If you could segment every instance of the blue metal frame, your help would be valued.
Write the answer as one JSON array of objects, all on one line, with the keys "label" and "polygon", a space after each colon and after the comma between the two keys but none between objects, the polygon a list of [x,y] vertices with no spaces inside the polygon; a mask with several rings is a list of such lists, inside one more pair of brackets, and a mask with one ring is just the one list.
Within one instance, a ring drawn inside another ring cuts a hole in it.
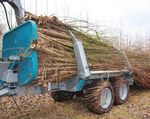
[{"label": "blue metal frame", "polygon": [[86,81],[82,79],[79,79],[76,87],[76,91],[81,91],[82,90],[84,86]]},{"label": "blue metal frame", "polygon": [[37,27],[35,22],[30,20],[28,21],[5,34],[3,38],[3,45],[2,54],[2,58],[7,61],[8,60],[9,60],[11,56],[24,56],[22,57],[24,58],[19,61],[14,61],[18,66],[18,79],[19,81],[18,86],[23,86],[28,84],[34,80],[35,80],[37,75],[38,69],[38,59],[37,52],[36,50],[32,50],[31,51],[30,46],[32,42],[37,40]]}]

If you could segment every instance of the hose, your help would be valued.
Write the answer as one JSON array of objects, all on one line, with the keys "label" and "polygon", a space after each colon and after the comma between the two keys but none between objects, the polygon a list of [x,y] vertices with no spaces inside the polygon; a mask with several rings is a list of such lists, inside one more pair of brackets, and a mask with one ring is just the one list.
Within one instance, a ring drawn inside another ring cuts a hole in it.
[{"label": "hose", "polygon": [[11,30],[10,23],[9,23],[7,11],[5,6],[3,2],[0,1],[0,2],[2,5],[4,9],[6,17],[7,23],[9,30]]}]

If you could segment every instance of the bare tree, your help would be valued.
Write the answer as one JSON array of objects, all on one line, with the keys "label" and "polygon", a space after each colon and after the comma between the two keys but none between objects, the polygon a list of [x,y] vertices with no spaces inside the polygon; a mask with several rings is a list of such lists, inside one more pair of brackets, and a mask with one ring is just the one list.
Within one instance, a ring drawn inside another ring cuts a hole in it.
[{"label": "bare tree", "polygon": [[2,34],[2,29],[0,24],[0,37]]},{"label": "bare tree", "polygon": [[4,29],[4,25],[0,24],[0,38],[2,35],[2,33]]}]

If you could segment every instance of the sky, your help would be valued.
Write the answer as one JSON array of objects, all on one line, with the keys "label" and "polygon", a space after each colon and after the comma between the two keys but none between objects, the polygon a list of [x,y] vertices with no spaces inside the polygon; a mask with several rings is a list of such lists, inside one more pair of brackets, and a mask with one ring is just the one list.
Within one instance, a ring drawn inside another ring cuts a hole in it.
[{"label": "sky", "polygon": [[[141,36],[145,37],[149,37],[150,35],[150,18],[149,13],[150,15],[150,9],[149,4],[150,6],[150,0],[27,0],[22,0],[23,6],[24,9],[38,15],[51,15],[53,14],[59,17],[69,17],[87,20],[87,18],[89,22],[94,23],[99,25],[104,24],[112,27],[118,29],[120,29],[125,32],[135,36],[140,33]],[[37,9],[39,10],[36,10],[36,1],[37,1]]]}]

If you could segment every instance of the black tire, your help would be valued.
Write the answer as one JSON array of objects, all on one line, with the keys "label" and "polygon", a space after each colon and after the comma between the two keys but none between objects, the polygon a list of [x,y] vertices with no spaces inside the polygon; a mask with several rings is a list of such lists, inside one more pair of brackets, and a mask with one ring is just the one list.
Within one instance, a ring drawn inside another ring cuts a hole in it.
[{"label": "black tire", "polygon": [[81,91],[77,92],[74,94],[78,97],[84,97],[84,91],[83,90]]},{"label": "black tire", "polygon": [[[129,95],[129,88],[128,81],[123,79],[124,78],[119,77],[115,79],[114,80],[112,83],[114,90],[114,104],[116,105],[120,105],[126,102],[127,102]],[[124,94],[124,98],[122,98],[120,97],[120,93],[121,85],[126,85],[127,89],[125,88],[124,90],[128,91],[126,93],[124,92],[123,96]]]},{"label": "black tire", "polygon": [[63,91],[53,91],[55,92],[51,92],[51,96],[54,100],[55,101],[61,102],[64,101],[71,100],[73,98],[74,94],[73,92]]},{"label": "black tire", "polygon": [[[85,96],[86,106],[88,109],[90,111],[97,114],[102,114],[107,112],[110,111],[113,105],[114,99],[113,88],[109,82],[105,81],[97,81],[97,82],[90,86],[85,89]],[[107,108],[103,108],[101,102],[101,96],[103,91],[104,93],[104,89],[109,89],[111,93],[111,97],[113,98],[111,98],[109,106]]]}]

